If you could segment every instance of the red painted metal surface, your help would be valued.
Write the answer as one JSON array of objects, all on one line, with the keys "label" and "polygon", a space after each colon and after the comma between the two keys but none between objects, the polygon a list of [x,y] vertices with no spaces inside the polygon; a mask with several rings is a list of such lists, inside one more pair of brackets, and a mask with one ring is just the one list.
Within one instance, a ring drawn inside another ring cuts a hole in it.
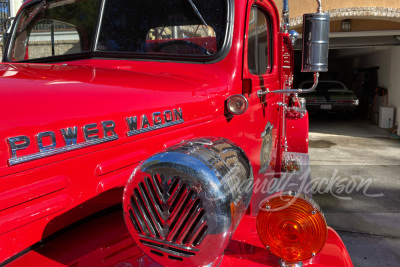
[{"label": "red painted metal surface", "polygon": [[[288,100],[277,94],[268,94],[260,101],[255,92],[265,86],[272,90],[281,89],[288,73],[282,71],[282,35],[278,35],[279,15],[275,6],[270,0],[255,3],[268,14],[272,23],[273,45],[273,67],[270,73],[261,76],[251,75],[247,66],[246,21],[251,5],[256,2],[252,1],[235,1],[234,28],[231,47],[225,58],[211,64],[123,60],[111,59],[90,59],[48,64],[4,63],[0,65],[0,76],[2,103],[0,107],[0,225],[0,263],[80,219],[121,202],[122,198],[122,189],[137,164],[153,154],[187,139],[205,136],[223,137],[240,145],[252,162],[255,181],[273,177],[276,170],[280,169],[283,111],[276,102]],[[27,262],[51,266],[109,266],[132,261],[138,266],[146,266],[152,261],[144,256],[128,235],[122,220],[122,212],[97,219],[61,236],[42,248],[30,252],[12,262],[9,266],[24,266]],[[78,127],[78,144],[84,141],[82,126],[94,123],[103,138],[101,126],[102,121],[115,121],[116,140],[10,166],[8,162],[10,154],[7,138],[25,135],[32,141],[28,148],[16,152],[19,157],[37,153],[36,135],[41,132],[51,131],[55,133],[57,148],[65,146],[60,130],[69,127]],[[245,265],[252,266],[264,265],[275,266],[277,259],[262,248],[256,236],[254,218],[245,218],[226,252],[221,266]],[[145,115],[150,118],[153,113],[178,108],[182,110],[184,123],[128,137],[127,117]],[[330,242],[326,252],[312,259],[325,264],[345,261],[348,254],[336,234],[330,230]],[[249,109],[242,115],[230,117],[225,114],[225,101],[230,95],[243,93],[249,99]],[[266,171],[261,172],[260,156],[262,152],[263,133],[268,123],[272,124],[272,138],[271,161]],[[294,139],[303,142],[308,127],[299,120],[295,127],[299,133],[289,132]]]},{"label": "red painted metal surface", "polygon": [[304,153],[308,153],[308,142],[309,122],[308,113],[303,115],[305,116],[300,118],[298,112],[293,118],[286,116],[286,133],[288,144],[287,142],[288,147],[288,151],[295,152]]},{"label": "red painted metal surface", "polygon": [[[160,266],[143,253],[134,242],[125,226],[122,216],[122,211],[118,210],[109,214],[90,220],[59,235],[40,247],[29,251],[10,263],[6,267],[33,266],[156,266]],[[269,252],[262,244],[257,235],[255,217],[245,216],[241,222],[231,241],[225,251],[220,266],[224,267],[233,266],[278,266],[278,258]],[[337,267],[349,267],[353,266],[344,245],[335,231],[329,227],[327,242],[321,252],[311,259],[303,262],[304,266]]]}]

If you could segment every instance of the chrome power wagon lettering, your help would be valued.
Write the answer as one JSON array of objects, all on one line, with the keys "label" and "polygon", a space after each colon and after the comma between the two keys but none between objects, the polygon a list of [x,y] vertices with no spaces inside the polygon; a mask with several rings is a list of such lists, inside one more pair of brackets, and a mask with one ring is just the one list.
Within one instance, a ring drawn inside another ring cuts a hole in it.
[{"label": "chrome power wagon lettering", "polygon": [[162,123],[162,121],[161,112],[156,112],[152,114],[153,122],[154,125],[161,125]]},{"label": "chrome power wagon lettering", "polygon": [[10,147],[11,153],[11,158],[16,158],[17,156],[17,151],[20,150],[27,148],[30,144],[30,139],[26,136],[16,136],[18,137],[7,138],[7,141]]},{"label": "chrome power wagon lettering", "polygon": [[[163,113],[159,112],[153,112],[152,117],[151,124],[146,115],[142,115],[140,124],[141,128],[139,130],[138,125],[137,116],[131,117],[127,117],[126,120],[128,127],[129,131],[127,132],[127,136],[131,136],[163,128],[183,123],[184,122],[181,108],[173,109],[173,111],[169,110],[164,111]],[[164,117],[164,122],[163,120]]]},{"label": "chrome power wagon lettering", "polygon": [[[29,137],[24,135],[12,137],[6,139],[10,149],[11,158],[7,161],[10,166],[70,151],[115,140],[119,138],[115,130],[116,125],[114,121],[109,120],[99,123],[91,123],[84,125],[81,129],[76,126],[63,128],[59,130],[64,142],[60,143],[60,137],[57,143],[56,132],[52,131],[46,131],[38,133],[35,137],[38,152],[22,156],[18,156],[18,151],[24,150],[30,146],[31,141]],[[162,112],[154,112],[150,115],[142,114],[138,123],[138,116],[127,117],[125,118],[128,128],[127,137],[171,126],[183,123],[183,114],[181,108],[170,110],[166,110]],[[79,134],[85,141],[77,143]],[[100,127],[103,135],[101,136]]]},{"label": "chrome power wagon lettering", "polygon": [[175,119],[176,120],[183,120],[182,111],[181,109],[174,109]]},{"label": "chrome power wagon lettering", "polygon": [[134,131],[138,129],[137,124],[137,116],[133,116],[135,117],[130,117],[126,118],[127,126],[128,124],[129,131]]},{"label": "chrome power wagon lettering", "polygon": [[107,137],[109,132],[110,134],[111,132],[111,136],[116,135],[117,135],[115,131],[115,126],[116,126],[114,121],[103,121],[102,123],[101,121],[104,137]]},{"label": "chrome power wagon lettering", "polygon": [[[55,133],[51,131],[46,131],[48,132],[42,132],[38,134],[36,136],[38,148],[40,152],[51,150],[55,148],[57,144],[56,145],[56,140]],[[43,144],[43,139],[46,138],[50,138],[51,144],[46,146],[44,145]]]},{"label": "chrome power wagon lettering", "polygon": [[115,131],[115,121],[105,121],[101,123],[103,133],[103,137],[100,138],[99,131],[97,123],[88,124],[82,127],[82,133],[85,141],[80,143],[77,142],[78,136],[78,127],[69,127],[60,130],[62,136],[66,145],[57,148],[57,142],[55,132],[51,131],[41,132],[36,135],[36,141],[39,152],[23,156],[18,156],[17,151],[28,148],[30,144],[30,139],[26,136],[20,136],[9,138],[7,139],[11,152],[11,158],[7,161],[10,166],[46,157],[82,148],[107,142],[117,140],[118,136]]},{"label": "chrome power wagon lettering", "polygon": [[73,127],[71,128],[61,129],[61,132],[67,147],[68,146],[73,145],[77,143],[77,139],[78,127]]},{"label": "chrome power wagon lettering", "polygon": [[164,110],[164,116],[166,124],[168,122],[174,121],[173,120],[173,116],[171,111],[170,110],[166,110],[165,112]]},{"label": "chrome power wagon lettering", "polygon": [[99,139],[98,132],[99,134],[99,130],[95,127],[97,127],[97,124],[95,123],[91,123],[93,124],[90,124],[83,126],[83,131],[85,140],[87,141],[92,140]]},{"label": "chrome power wagon lettering", "polygon": [[145,128],[145,126],[150,127],[151,127],[150,122],[148,120],[146,115],[142,115],[142,123],[141,128]]}]

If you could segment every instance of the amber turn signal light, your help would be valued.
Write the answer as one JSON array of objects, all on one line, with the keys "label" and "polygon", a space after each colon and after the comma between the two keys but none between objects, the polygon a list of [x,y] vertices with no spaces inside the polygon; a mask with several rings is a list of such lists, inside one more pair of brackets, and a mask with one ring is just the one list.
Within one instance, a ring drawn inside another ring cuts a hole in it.
[{"label": "amber turn signal light", "polygon": [[262,204],[259,212],[257,216],[256,224],[258,235],[262,243],[266,247],[275,255],[279,257],[286,262],[292,263],[306,260],[316,255],[324,247],[327,237],[327,225],[323,214],[318,204],[304,194],[300,194],[293,192],[279,192],[268,197]]}]

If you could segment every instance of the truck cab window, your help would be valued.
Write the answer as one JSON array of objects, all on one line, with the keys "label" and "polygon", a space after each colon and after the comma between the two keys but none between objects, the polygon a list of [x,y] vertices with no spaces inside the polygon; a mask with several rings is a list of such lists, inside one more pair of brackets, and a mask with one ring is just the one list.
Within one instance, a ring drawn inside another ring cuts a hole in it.
[{"label": "truck cab window", "polygon": [[[71,59],[76,59],[79,54],[85,57],[110,57],[162,59],[213,61],[218,55],[223,55],[222,50],[229,46],[228,36],[231,24],[229,20],[229,1],[225,0],[206,1],[196,0],[176,0],[162,1],[150,0],[146,1],[132,0],[38,0],[31,3],[22,9],[16,21],[10,45],[7,49],[7,61],[21,61],[30,60],[47,61],[58,60],[57,56],[75,55]],[[103,2],[104,6],[100,7]]]},{"label": "truck cab window", "polygon": [[44,20],[38,22],[32,29],[28,40],[27,55],[24,56],[29,59],[42,58],[52,56],[69,54],[78,53],[82,51],[80,39],[79,35],[76,29],[71,25],[65,23],[59,22],[52,20]]},{"label": "truck cab window", "polygon": [[159,1],[152,0],[144,1],[120,0],[118,1],[107,1],[105,6],[98,43],[96,51],[101,52],[128,52],[148,57],[171,55],[205,57],[218,53],[222,49],[226,38],[227,22],[227,0],[208,1],[194,0],[181,0]]},{"label": "truck cab window", "polygon": [[100,6],[101,0],[84,0],[80,1],[62,0],[36,2],[21,11],[16,23],[16,28],[9,52],[9,60],[14,61],[19,61],[49,57],[90,51],[95,30],[97,18]]},{"label": "truck cab window", "polygon": [[196,55],[207,54],[213,54],[217,52],[216,35],[214,30],[211,26],[201,25],[183,25],[181,26],[159,27],[150,29],[147,35],[146,42],[147,52],[169,53],[180,54],[192,54]]},{"label": "truck cab window", "polygon": [[265,74],[270,72],[272,67],[271,44],[271,25],[269,20],[266,14],[260,10],[257,6],[253,6],[250,12],[248,32],[248,64],[249,70],[251,74]]}]

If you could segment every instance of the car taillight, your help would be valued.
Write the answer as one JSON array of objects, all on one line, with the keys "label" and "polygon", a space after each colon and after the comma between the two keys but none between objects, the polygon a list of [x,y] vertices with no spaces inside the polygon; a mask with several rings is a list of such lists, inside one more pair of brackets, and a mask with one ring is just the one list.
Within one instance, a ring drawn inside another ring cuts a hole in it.
[{"label": "car taillight", "polygon": [[274,254],[286,262],[292,263],[302,261],[310,258],[316,255],[323,247],[327,238],[327,225],[323,214],[317,203],[305,195],[292,192],[280,192],[270,196],[262,203],[261,208],[258,214],[256,223],[258,235],[263,245],[269,249]]}]

